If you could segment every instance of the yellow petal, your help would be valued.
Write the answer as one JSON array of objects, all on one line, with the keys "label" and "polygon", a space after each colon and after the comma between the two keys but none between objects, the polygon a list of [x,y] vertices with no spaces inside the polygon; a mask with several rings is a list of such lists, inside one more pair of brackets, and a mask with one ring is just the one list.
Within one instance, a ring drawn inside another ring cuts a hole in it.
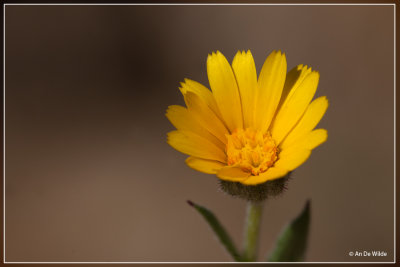
[{"label": "yellow petal", "polygon": [[324,129],[317,129],[307,134],[300,139],[291,146],[282,150],[279,154],[279,159],[274,165],[274,167],[282,168],[291,171],[295,169],[304,163],[308,159],[311,154],[311,150],[327,140],[327,131]]},{"label": "yellow petal", "polygon": [[309,105],[304,114],[300,120],[294,128],[283,141],[280,146],[283,149],[289,146],[314,129],[324,115],[329,105],[327,98],[324,96],[316,99]]},{"label": "yellow petal", "polygon": [[199,97],[195,94],[191,92],[184,93],[186,103],[188,107],[188,110],[199,123],[203,127],[216,137],[223,143],[226,144],[227,140],[226,137],[229,133],[225,126],[212,110],[208,107],[206,103]]},{"label": "yellow petal", "polygon": [[238,128],[243,128],[243,122],[240,97],[238,87],[231,67],[225,57],[218,51],[208,56],[207,63],[207,70],[210,86],[219,109],[226,124],[231,132]]},{"label": "yellow petal", "polygon": [[296,86],[301,83],[308,74],[311,73],[311,68],[306,67],[302,64],[299,65],[293,68],[287,73],[286,78],[283,89],[281,98],[277,110],[279,110],[283,103],[285,101],[291,91],[293,93],[292,89],[296,84]]},{"label": "yellow petal", "polygon": [[279,51],[273,51],[267,58],[261,70],[258,82],[258,93],[256,97],[255,124],[255,128],[263,132],[267,131],[274,115],[280,100],[286,76],[287,64],[285,54],[283,54]]},{"label": "yellow petal", "polygon": [[214,144],[208,140],[192,132],[186,131],[173,131],[168,133],[168,138],[167,142],[175,149],[182,153],[204,159],[214,160],[222,162],[226,162],[226,156],[224,152],[218,147]]},{"label": "yellow petal", "polygon": [[198,171],[209,174],[216,174],[218,170],[225,166],[227,165],[217,161],[207,160],[206,160],[194,157],[188,157],[185,162],[191,168]]},{"label": "yellow petal", "polygon": [[207,88],[201,84],[195,81],[188,79],[184,79],[184,83],[181,83],[181,91],[184,95],[187,92],[192,92],[199,96],[211,109],[221,120],[222,116],[218,108],[217,104],[211,91]]},{"label": "yellow petal", "polygon": [[316,91],[318,85],[319,79],[319,72],[313,71],[307,75],[302,82],[296,82],[284,101],[277,114],[274,122],[272,126],[271,133],[273,138],[278,145],[293,128],[302,116],[313,97]]},{"label": "yellow petal", "polygon": [[221,179],[223,180],[234,181],[241,181],[245,179],[251,175],[250,173],[242,171],[241,169],[237,167],[227,166],[222,168],[217,172],[217,176]]},{"label": "yellow petal", "polygon": [[232,68],[234,72],[239,89],[241,99],[243,115],[244,125],[245,128],[254,128],[254,114],[255,96],[257,89],[257,76],[256,69],[253,57],[250,51],[247,51],[247,53],[239,51],[233,59]]},{"label": "yellow petal", "polygon": [[189,131],[194,133],[210,141],[217,146],[222,150],[226,148],[225,144],[207,130],[205,129],[187,109],[181,106],[177,105],[173,105],[168,107],[166,114],[166,116],[176,129],[184,131]]},{"label": "yellow petal", "polygon": [[307,133],[286,148],[285,148],[281,151],[288,151],[298,149],[307,149],[311,150],[315,148],[326,141],[328,136],[327,130],[323,129],[317,129],[315,130]]},{"label": "yellow petal", "polygon": [[306,148],[313,149],[320,145],[326,141],[328,137],[328,133],[326,129],[316,129],[305,136],[304,141],[305,139],[305,145],[304,145]]},{"label": "yellow petal", "polygon": [[263,183],[269,180],[272,180],[284,177],[288,172],[288,170],[276,167],[271,167],[273,168],[270,168],[265,172],[257,176],[251,176],[247,179],[243,181],[240,182],[243,184],[250,185],[254,185],[258,184]]},{"label": "yellow petal", "polygon": [[274,165],[274,167],[285,169],[291,171],[295,169],[301,165],[307,160],[311,153],[311,150],[307,149],[300,149],[290,150],[286,149],[288,150],[284,150],[279,154],[279,158]]}]

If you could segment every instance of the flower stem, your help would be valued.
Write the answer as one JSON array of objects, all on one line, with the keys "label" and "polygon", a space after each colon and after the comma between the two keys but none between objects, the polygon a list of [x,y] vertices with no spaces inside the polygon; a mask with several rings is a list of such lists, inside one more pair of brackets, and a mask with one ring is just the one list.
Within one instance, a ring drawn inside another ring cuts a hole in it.
[{"label": "flower stem", "polygon": [[258,248],[259,232],[263,206],[263,202],[253,202],[249,201],[247,205],[247,211],[245,231],[244,246],[243,261],[256,261],[257,257]]}]

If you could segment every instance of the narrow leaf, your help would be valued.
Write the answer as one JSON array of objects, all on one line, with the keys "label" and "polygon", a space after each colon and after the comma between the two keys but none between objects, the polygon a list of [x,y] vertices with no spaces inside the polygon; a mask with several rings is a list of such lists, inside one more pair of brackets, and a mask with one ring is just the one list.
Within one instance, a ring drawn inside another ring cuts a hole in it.
[{"label": "narrow leaf", "polygon": [[204,218],[209,224],[214,232],[215,233],[222,244],[230,254],[236,261],[241,261],[240,256],[240,255],[234,245],[232,240],[224,228],[215,216],[211,211],[205,208],[190,201],[187,201],[189,205],[195,208]]},{"label": "narrow leaf", "polygon": [[290,223],[285,229],[279,238],[277,242],[276,246],[274,250],[270,255],[268,261],[273,262],[297,262],[303,260],[307,245],[308,234],[309,230],[310,218],[310,201],[307,201],[306,205],[301,214]]}]

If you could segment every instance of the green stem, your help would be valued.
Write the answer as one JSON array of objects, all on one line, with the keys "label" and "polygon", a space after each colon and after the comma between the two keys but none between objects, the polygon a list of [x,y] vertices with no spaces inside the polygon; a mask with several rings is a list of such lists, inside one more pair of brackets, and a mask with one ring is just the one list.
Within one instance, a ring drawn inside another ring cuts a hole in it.
[{"label": "green stem", "polygon": [[249,201],[247,207],[247,213],[245,230],[244,247],[243,260],[248,261],[256,261],[257,257],[258,248],[259,232],[263,206],[263,202],[253,202]]}]

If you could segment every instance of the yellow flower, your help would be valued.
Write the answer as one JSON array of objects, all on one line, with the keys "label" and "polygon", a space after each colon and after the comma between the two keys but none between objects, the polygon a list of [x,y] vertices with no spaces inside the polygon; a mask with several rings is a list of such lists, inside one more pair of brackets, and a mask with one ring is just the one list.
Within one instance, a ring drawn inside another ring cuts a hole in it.
[{"label": "yellow flower", "polygon": [[186,78],[180,89],[187,107],[175,105],[169,106],[166,115],[177,130],[168,133],[168,143],[177,150],[190,156],[186,161],[188,166],[198,171],[216,175],[223,180],[239,182],[245,185],[254,185],[282,177],[305,162],[314,148],[327,140],[327,131],[323,129],[314,129],[324,115],[328,106],[327,97],[320,97],[311,102],[319,83],[319,73],[304,65],[299,65],[287,73],[286,56],[279,51],[272,52],[266,60],[257,79],[255,64],[251,52],[237,52],[231,67],[223,54],[218,51],[207,57],[207,71],[211,91],[199,83]]}]

